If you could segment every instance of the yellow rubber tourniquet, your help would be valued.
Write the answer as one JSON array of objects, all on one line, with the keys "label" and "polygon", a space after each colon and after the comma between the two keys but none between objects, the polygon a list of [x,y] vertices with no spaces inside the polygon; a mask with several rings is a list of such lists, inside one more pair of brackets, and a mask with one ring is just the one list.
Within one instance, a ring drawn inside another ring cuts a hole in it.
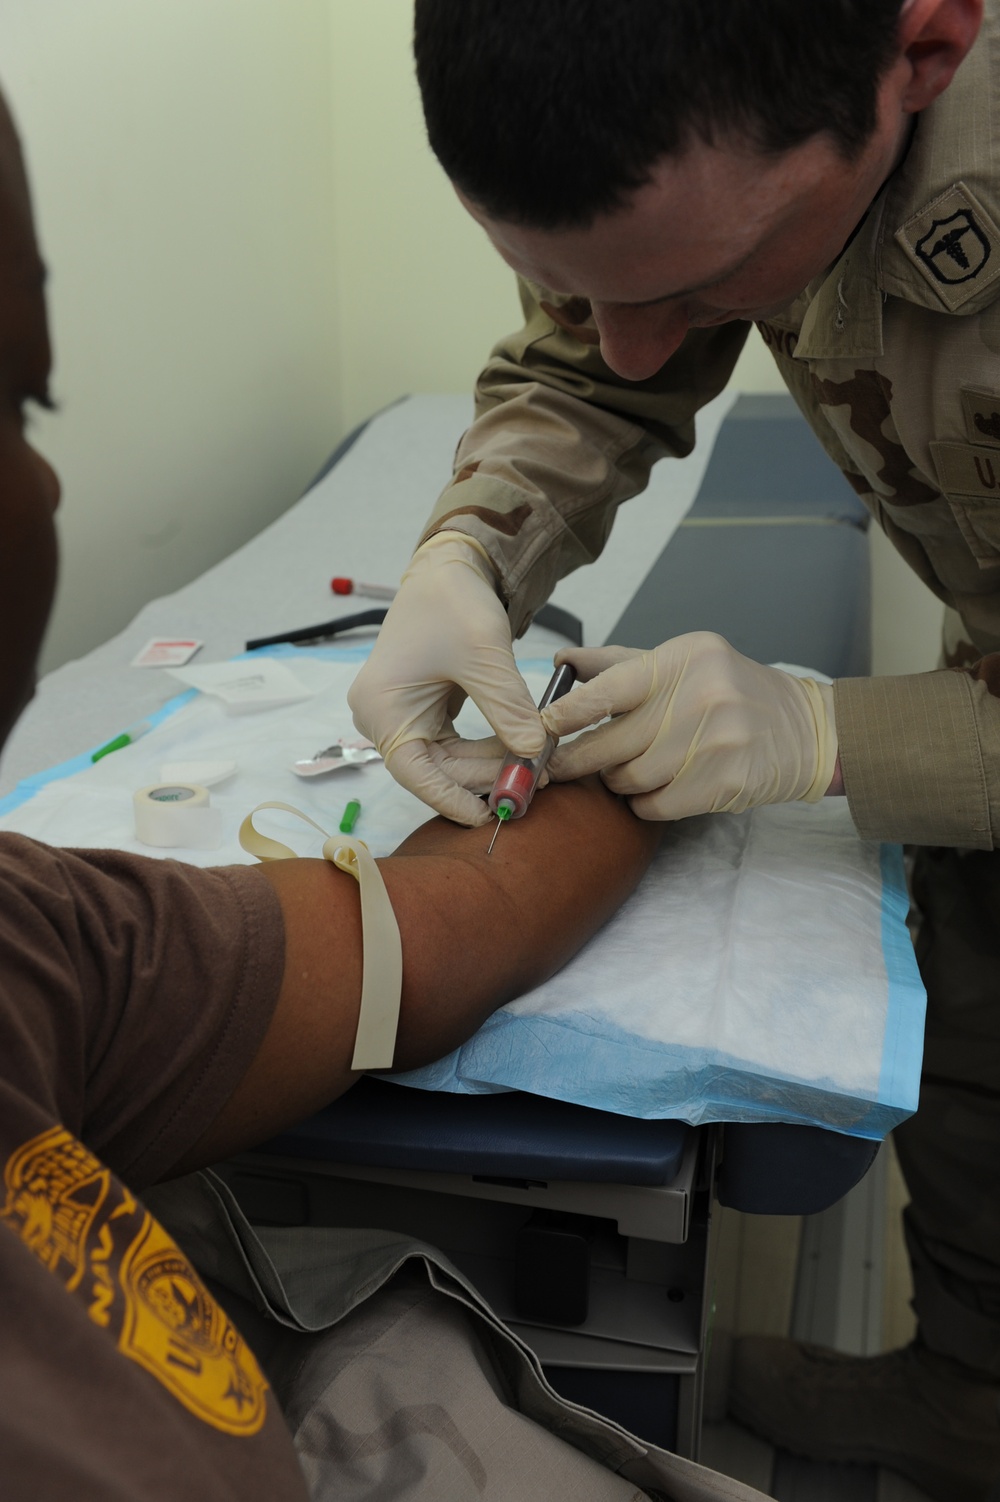
[{"label": "yellow rubber tourniquet", "polygon": [[306,814],[284,802],[266,802],[259,805],[244,819],[239,832],[240,845],[261,861],[295,858],[296,852],[284,844],[259,833],[252,823],[256,813],[264,809],[278,809],[294,814],[324,835],[323,856],[340,869],[354,876],[360,887],[363,943],[363,982],[359,1018],[351,1067],[355,1070],[389,1069],[392,1065],[399,1015],[402,978],[402,952],[398,926],[379,868],[364,842],[341,836],[330,836]]}]

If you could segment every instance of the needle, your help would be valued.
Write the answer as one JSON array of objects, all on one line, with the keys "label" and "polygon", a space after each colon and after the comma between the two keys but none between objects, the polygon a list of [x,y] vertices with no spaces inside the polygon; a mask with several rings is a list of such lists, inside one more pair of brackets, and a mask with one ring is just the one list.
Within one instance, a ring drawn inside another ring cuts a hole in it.
[{"label": "needle", "polygon": [[497,822],[492,839],[487,851],[487,855],[491,854],[494,845],[499,832],[504,823],[510,819],[513,811],[513,806],[505,799],[498,804],[496,811],[497,817]]}]

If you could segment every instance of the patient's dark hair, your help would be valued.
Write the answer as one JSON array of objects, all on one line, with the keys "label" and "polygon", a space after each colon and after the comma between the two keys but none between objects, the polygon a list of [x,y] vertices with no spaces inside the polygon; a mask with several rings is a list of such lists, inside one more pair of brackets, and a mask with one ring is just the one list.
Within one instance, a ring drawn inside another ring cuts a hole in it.
[{"label": "patient's dark hair", "polygon": [[615,209],[648,180],[656,160],[684,149],[694,138],[715,144],[730,136],[767,153],[780,153],[826,131],[845,158],[854,158],[875,128],[877,83],[894,56],[901,0],[415,0],[415,55],[430,143],[453,183],[493,218],[545,228],[587,225],[599,213]]}]

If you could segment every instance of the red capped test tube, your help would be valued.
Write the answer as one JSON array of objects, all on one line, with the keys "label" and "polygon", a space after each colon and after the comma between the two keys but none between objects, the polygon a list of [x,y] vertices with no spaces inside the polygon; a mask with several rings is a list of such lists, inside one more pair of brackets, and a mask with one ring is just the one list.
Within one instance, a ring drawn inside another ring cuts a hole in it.
[{"label": "red capped test tube", "polygon": [[[489,809],[504,822],[522,817],[527,810],[542,774],[555,747],[555,740],[550,735],[537,757],[529,759],[509,753],[503,762],[488,800]],[[557,668],[538,704],[539,711],[569,691],[576,679],[575,670],[567,663]]]}]

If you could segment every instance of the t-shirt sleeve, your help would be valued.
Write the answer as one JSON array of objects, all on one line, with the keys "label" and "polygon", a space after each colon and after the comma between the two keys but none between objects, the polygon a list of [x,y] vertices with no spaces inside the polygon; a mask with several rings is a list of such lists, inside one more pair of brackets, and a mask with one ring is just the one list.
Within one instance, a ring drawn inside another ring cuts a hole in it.
[{"label": "t-shirt sleeve", "polygon": [[136,1189],[164,1177],[211,1124],[248,1069],[263,1039],[278,998],[284,964],[284,929],[277,896],[258,868],[241,866],[205,870],[115,851],[70,851],[51,848],[17,835],[0,834],[0,1039],[6,1083],[59,1120]]}]

